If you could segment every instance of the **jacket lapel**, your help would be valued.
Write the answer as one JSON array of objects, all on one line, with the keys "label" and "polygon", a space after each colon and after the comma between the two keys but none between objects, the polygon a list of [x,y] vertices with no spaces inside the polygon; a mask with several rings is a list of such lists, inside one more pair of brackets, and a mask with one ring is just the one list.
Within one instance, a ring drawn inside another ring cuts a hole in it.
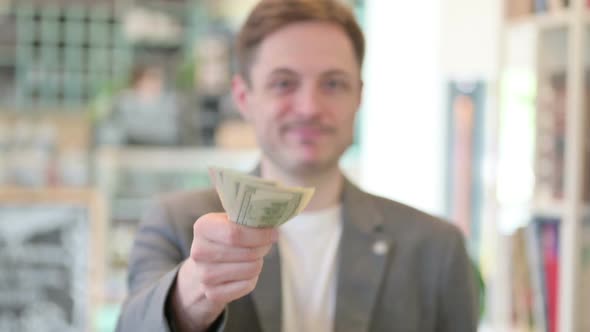
[{"label": "jacket lapel", "polygon": [[268,332],[281,331],[282,298],[281,293],[281,276],[279,254],[277,245],[273,245],[273,247],[268,255],[264,259],[263,267],[256,287],[251,294],[258,314],[258,319],[263,331]]},{"label": "jacket lapel", "polygon": [[[393,242],[382,233],[383,216],[369,195],[363,192],[345,178],[342,201],[343,207],[343,229],[340,243],[337,294],[334,322],[334,331],[339,332],[358,332],[369,331],[373,309],[375,305],[385,270],[386,263],[393,249]],[[264,332],[281,331],[282,301],[280,258],[277,245],[274,245],[270,253],[265,257],[264,264],[257,286],[251,294],[257,311],[260,324]],[[260,175],[259,165],[251,174]]]},{"label": "jacket lapel", "polygon": [[369,331],[373,309],[375,305],[388,258],[392,250],[392,243],[382,232],[383,217],[368,194],[361,191],[346,180],[343,193],[343,230],[340,244],[336,310],[335,315],[335,331],[340,332],[352,331],[356,332]]}]

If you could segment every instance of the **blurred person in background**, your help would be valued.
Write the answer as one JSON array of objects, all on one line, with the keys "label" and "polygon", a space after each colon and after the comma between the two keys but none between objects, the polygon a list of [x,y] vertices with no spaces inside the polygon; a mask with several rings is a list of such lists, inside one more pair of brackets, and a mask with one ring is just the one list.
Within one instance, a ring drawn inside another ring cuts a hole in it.
[{"label": "blurred person in background", "polygon": [[124,305],[118,327],[119,331],[280,331],[288,332],[369,331],[471,332],[477,329],[479,314],[475,279],[461,233],[455,226],[410,207],[363,192],[345,177],[339,167],[339,158],[352,142],[354,121],[362,96],[361,70],[364,54],[364,37],[350,10],[337,0],[263,0],[252,10],[237,39],[238,72],[233,83],[234,99],[245,119],[253,125],[262,154],[260,164],[254,174],[290,185],[316,187],[316,193],[304,212],[277,229],[256,229],[238,225],[228,219],[214,190],[172,194],[158,201],[147,213],[137,235],[131,257],[129,282],[130,294]]},{"label": "blurred person in background", "polygon": [[115,100],[110,115],[99,127],[98,142],[104,144],[127,145],[147,145],[170,146],[176,145],[180,143],[181,111],[178,99],[174,93],[168,89],[163,68],[155,65],[139,65],[134,68],[131,76],[129,89],[124,90]]}]

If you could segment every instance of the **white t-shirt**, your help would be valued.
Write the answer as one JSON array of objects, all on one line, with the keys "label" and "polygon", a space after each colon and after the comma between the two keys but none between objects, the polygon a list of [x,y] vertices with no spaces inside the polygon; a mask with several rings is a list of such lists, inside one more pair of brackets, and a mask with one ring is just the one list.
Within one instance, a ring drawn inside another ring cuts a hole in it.
[{"label": "white t-shirt", "polygon": [[280,234],[278,242],[281,261],[282,303],[282,332],[300,332],[304,331],[317,332],[332,331],[334,318],[336,296],[338,248],[342,230],[341,219],[341,205],[319,211],[301,213],[278,229]]}]

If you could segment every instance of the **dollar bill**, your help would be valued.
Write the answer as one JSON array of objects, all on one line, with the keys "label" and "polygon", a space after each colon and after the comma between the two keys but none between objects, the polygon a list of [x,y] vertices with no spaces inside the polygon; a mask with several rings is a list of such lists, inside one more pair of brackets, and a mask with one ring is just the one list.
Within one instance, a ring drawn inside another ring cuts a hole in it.
[{"label": "dollar bill", "polygon": [[276,182],[245,174],[232,170],[221,168],[211,168],[209,173],[225,210],[231,220],[239,224],[254,227],[276,227],[286,222],[304,210],[314,194],[314,188],[288,187]]},{"label": "dollar bill", "polygon": [[253,184],[262,187],[275,187],[278,185],[276,182],[260,178],[228,169],[224,168],[210,168],[209,171],[210,176],[215,186],[221,201],[224,208],[230,215],[233,214],[234,209],[234,205],[240,191],[240,187],[244,184]]}]

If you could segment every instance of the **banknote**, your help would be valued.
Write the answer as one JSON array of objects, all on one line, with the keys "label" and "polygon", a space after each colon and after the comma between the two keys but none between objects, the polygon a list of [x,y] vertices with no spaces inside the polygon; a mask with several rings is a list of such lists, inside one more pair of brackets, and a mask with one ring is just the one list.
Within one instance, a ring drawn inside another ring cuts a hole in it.
[{"label": "banknote", "polygon": [[239,224],[254,227],[276,227],[286,222],[304,210],[314,194],[314,188],[296,187],[288,187],[277,182],[238,172],[230,169],[220,168],[212,168],[208,171],[229,219]]},{"label": "banknote", "polygon": [[226,211],[231,215],[234,210],[233,205],[236,201],[241,185],[249,183],[262,187],[264,186],[275,187],[278,185],[276,182],[245,174],[226,168],[210,168],[209,171],[210,176],[215,186],[223,206]]}]

